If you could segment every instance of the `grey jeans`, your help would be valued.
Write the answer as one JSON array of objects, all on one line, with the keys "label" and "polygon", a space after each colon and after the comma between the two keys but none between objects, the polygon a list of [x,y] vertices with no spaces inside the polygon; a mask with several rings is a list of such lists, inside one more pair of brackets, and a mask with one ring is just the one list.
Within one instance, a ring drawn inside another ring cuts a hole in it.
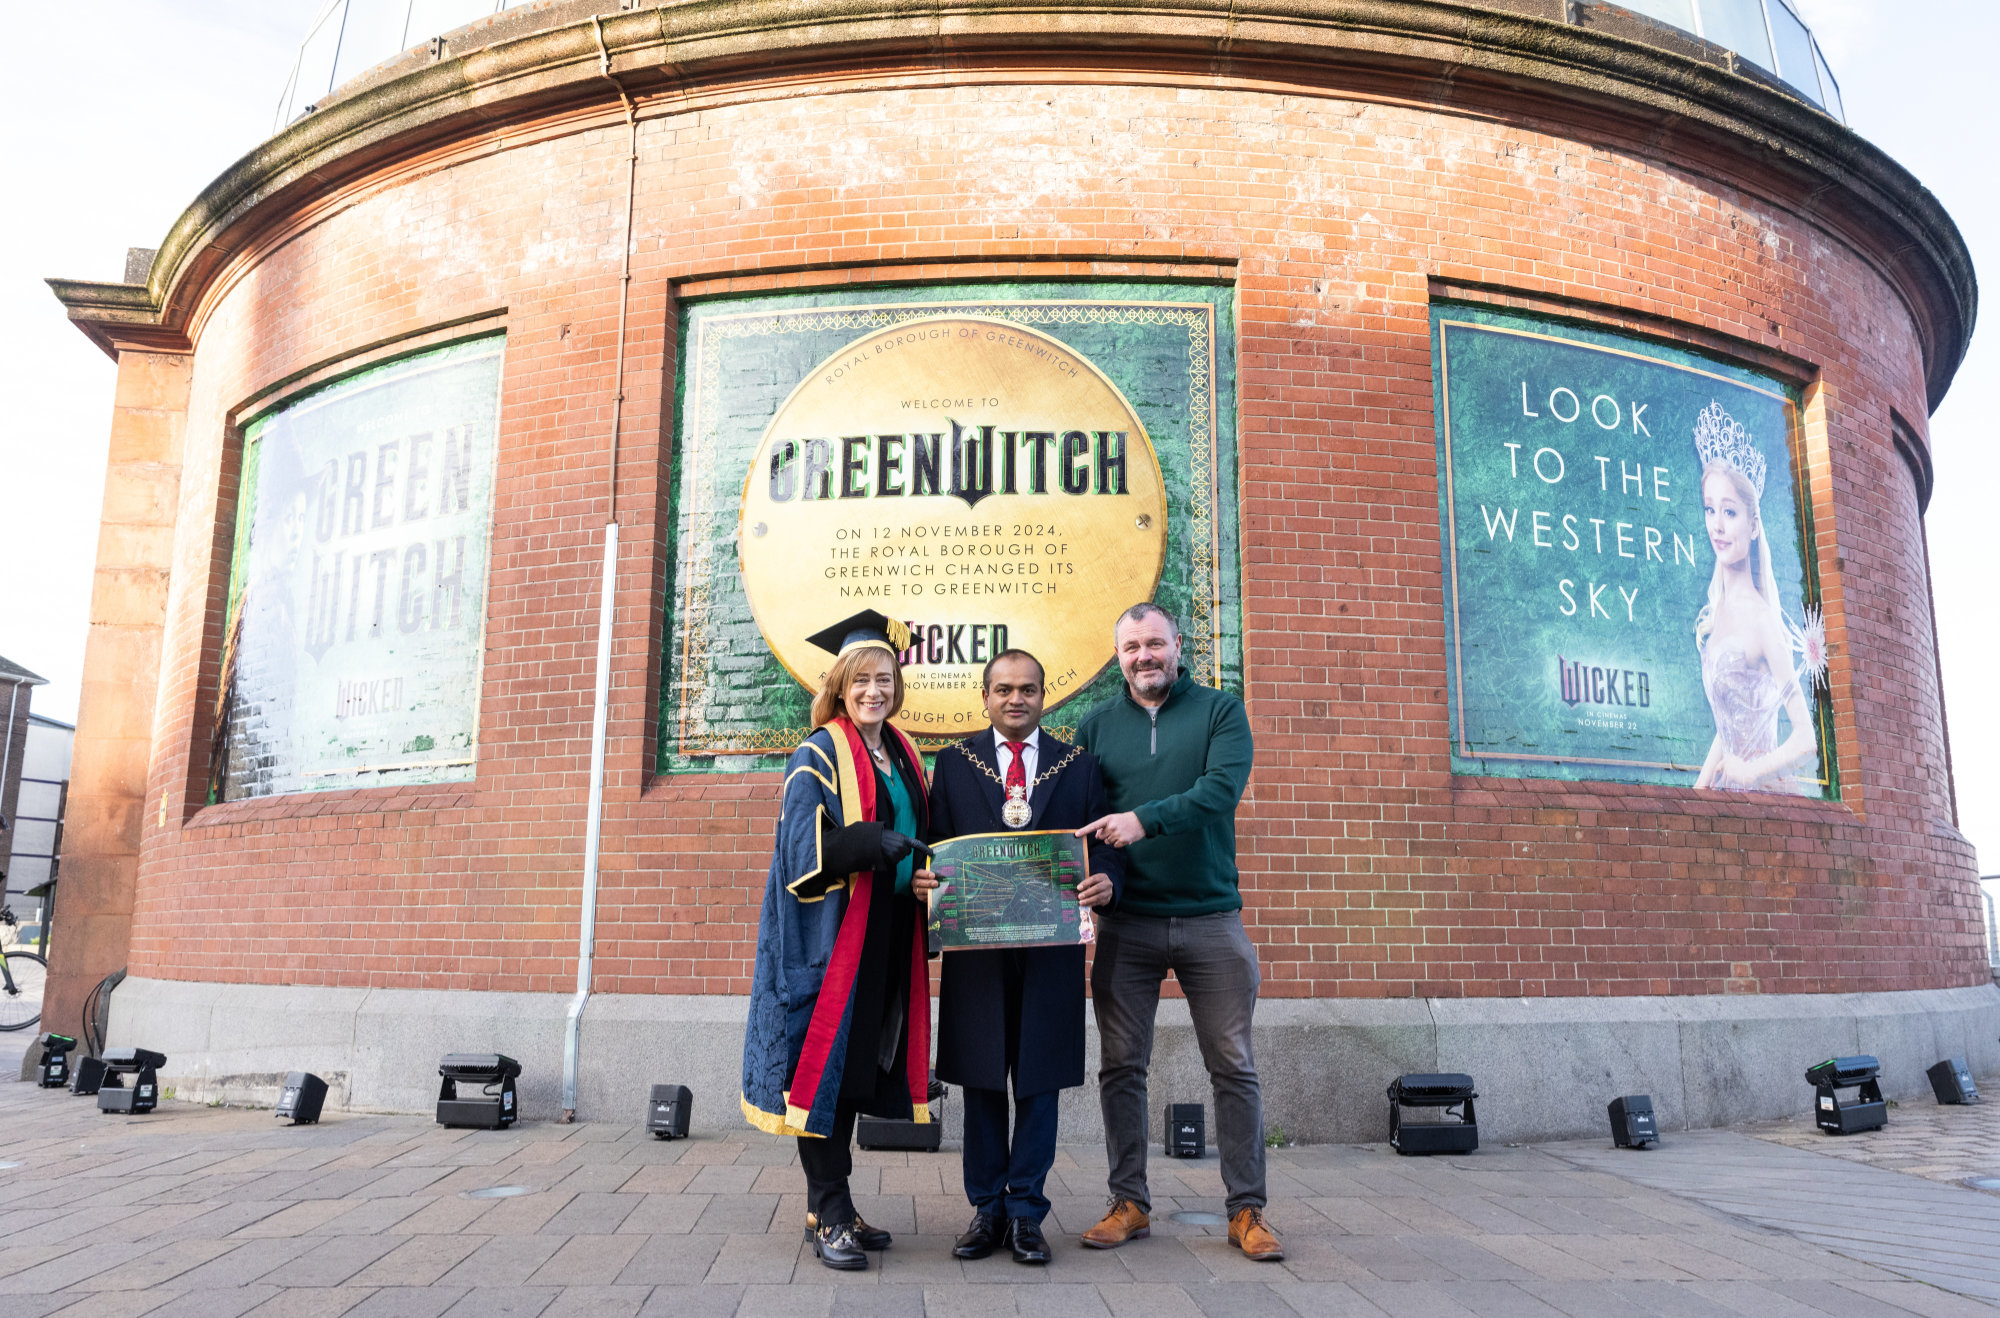
[{"label": "grey jeans", "polygon": [[1261,979],[1255,951],[1237,912],[1188,917],[1163,917],[1113,913],[1101,918],[1090,984],[1101,1046],[1099,1089],[1108,1150],[1110,1193],[1151,1211],[1146,1179],[1148,1114],[1147,1082],[1161,982],[1171,969],[1188,1001],[1200,1051],[1213,1088],[1215,1132],[1229,1212],[1266,1205],[1266,1171],[1260,1088],[1252,1051],[1252,1020]]}]

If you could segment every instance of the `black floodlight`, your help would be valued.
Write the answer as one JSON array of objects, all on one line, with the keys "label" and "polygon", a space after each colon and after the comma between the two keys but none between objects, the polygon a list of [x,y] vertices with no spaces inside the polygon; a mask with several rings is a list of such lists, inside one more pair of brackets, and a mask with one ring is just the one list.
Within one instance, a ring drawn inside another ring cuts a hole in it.
[{"label": "black floodlight", "polygon": [[1187,1104],[1169,1104],[1166,1109],[1164,1124],[1164,1151],[1168,1156],[1187,1159],[1199,1158],[1205,1155],[1205,1108],[1201,1103]]},{"label": "black floodlight", "polygon": [[856,1141],[860,1148],[871,1151],[901,1151],[936,1152],[941,1148],[942,1124],[935,1119],[920,1123],[913,1120],[866,1117],[857,1118]]},{"label": "black floodlight", "polygon": [[1880,1066],[1878,1059],[1871,1055],[1857,1055],[1831,1058],[1809,1068],[1805,1074],[1807,1081],[1816,1087],[1825,1086],[1840,1088],[1855,1086],[1878,1077]]},{"label": "black floodlight", "polygon": [[1933,1087],[1937,1102],[1942,1105],[1978,1104],[1980,1097],[1966,1059],[1953,1057],[1941,1060],[1929,1068],[1926,1073]]},{"label": "black floodlight", "polygon": [[[1474,1079],[1463,1073],[1412,1073],[1400,1077],[1389,1085],[1386,1093],[1390,1101],[1390,1143],[1401,1156],[1472,1152],[1478,1148]],[[1405,1122],[1402,1109],[1406,1108],[1439,1109],[1448,1120]]]},{"label": "black floodlight", "polygon": [[288,1074],[274,1115],[281,1119],[288,1119],[295,1125],[314,1124],[318,1122],[328,1090],[326,1082],[314,1074],[294,1071]]},{"label": "black floodlight", "polygon": [[[481,1129],[500,1129],[514,1122],[518,1116],[516,1082],[522,1066],[514,1059],[498,1054],[451,1054],[443,1058],[439,1067],[441,1084],[435,1119],[442,1126]],[[481,1085],[480,1097],[460,1098],[458,1087],[461,1083]]]},{"label": "black floodlight", "polygon": [[157,1107],[158,1093],[157,1070],[166,1065],[167,1059],[163,1054],[140,1048],[108,1049],[102,1056],[104,1071],[98,1090],[99,1112],[137,1114],[153,1111]]},{"label": "black floodlight", "polygon": [[106,1069],[104,1061],[97,1057],[85,1056],[77,1061],[71,1088],[72,1094],[78,1096],[96,1096],[99,1092]]},{"label": "black floodlight", "polygon": [[645,1128],[658,1139],[685,1138],[688,1134],[691,1111],[691,1090],[683,1085],[658,1084],[651,1086]]},{"label": "black floodlight", "polygon": [[[1878,1082],[1879,1061],[1869,1054],[1831,1058],[1808,1069],[1804,1078],[1815,1087],[1815,1115],[1817,1127],[1829,1134],[1843,1135],[1881,1128],[1886,1125],[1886,1108]],[[1855,1098],[1842,1102],[1837,1091],[1847,1088],[1858,1088]]]},{"label": "black floodlight", "polygon": [[1629,1095],[1613,1099],[1607,1108],[1615,1147],[1642,1149],[1659,1138],[1652,1098],[1648,1095]]},{"label": "black floodlight", "polygon": [[42,1058],[39,1070],[38,1086],[44,1088],[65,1088],[70,1080],[69,1053],[75,1048],[77,1041],[74,1037],[48,1032],[41,1040]]},{"label": "black floodlight", "polygon": [[[931,1111],[927,1122],[859,1116],[856,1126],[856,1142],[863,1150],[936,1151],[941,1147],[943,1124],[942,1117],[935,1111]],[[927,1089],[927,1109],[935,1108],[948,1094],[948,1089],[932,1071]]]}]

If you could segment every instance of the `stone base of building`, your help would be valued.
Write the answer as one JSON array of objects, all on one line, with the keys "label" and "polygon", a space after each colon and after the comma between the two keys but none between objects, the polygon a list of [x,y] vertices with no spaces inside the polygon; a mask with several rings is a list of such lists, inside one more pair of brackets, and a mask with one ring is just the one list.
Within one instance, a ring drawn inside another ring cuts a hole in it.
[{"label": "stone base of building", "polygon": [[[1947,990],[1845,994],[1509,999],[1266,999],[1258,1008],[1255,1040],[1268,1126],[1299,1142],[1369,1142],[1388,1138],[1387,1084],[1402,1072],[1461,1071],[1476,1078],[1482,1139],[1487,1143],[1607,1135],[1605,1104],[1619,1094],[1650,1093],[1665,1131],[1809,1114],[1812,1096],[1802,1072],[1827,1056],[1876,1054],[1887,1097],[1932,1102],[1924,1069],[1945,1056],[1966,1057],[1977,1075],[2000,1071],[2000,985]],[[356,1111],[422,1113],[436,1103],[438,1060],[449,1052],[502,1052],[523,1063],[519,1097],[528,1120],[558,1116],[566,995],[270,986],[128,978],[111,998],[110,1046],[143,1046],[168,1055],[161,1084],[181,1100],[272,1105],[287,1070],[310,1070],[329,1082],[329,1105]],[[692,1088],[694,1132],[744,1131],[737,1105],[746,998],[599,995],[583,1017],[578,1119],[638,1122],[651,1083],[682,1083]],[[1194,1101],[1213,1105],[1184,1002],[1161,1002],[1149,1108]],[[1063,1095],[1063,1139],[1086,1142],[1102,1137],[1094,1083]],[[956,1094],[945,1103],[946,1136],[958,1133]]]}]

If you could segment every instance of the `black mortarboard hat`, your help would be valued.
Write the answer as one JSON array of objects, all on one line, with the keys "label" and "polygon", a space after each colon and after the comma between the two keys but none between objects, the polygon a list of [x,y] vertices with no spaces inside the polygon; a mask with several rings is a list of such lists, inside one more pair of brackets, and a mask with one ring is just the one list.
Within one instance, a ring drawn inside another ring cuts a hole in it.
[{"label": "black mortarboard hat", "polygon": [[888,618],[875,610],[863,610],[809,637],[811,643],[837,656],[856,646],[871,645],[899,654],[910,647],[911,637],[908,627],[902,622]]}]

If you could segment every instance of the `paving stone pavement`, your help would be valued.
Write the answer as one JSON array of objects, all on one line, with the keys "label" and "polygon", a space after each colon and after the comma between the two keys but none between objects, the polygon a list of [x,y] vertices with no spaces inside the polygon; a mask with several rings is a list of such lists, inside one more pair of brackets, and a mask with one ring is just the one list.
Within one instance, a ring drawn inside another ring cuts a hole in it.
[{"label": "paving stone pavement", "polygon": [[[1113,1252],[1084,1251],[1075,1238],[1102,1210],[1103,1150],[1066,1145],[1052,1177],[1054,1265],[1032,1270],[1001,1256],[963,1264],[948,1253],[967,1216],[955,1156],[857,1152],[856,1192],[863,1213],[897,1240],[867,1273],[824,1270],[802,1245],[803,1184],[791,1143],[751,1132],[660,1143],[630,1124],[525,1124],[506,1132],[445,1131],[423,1118],[331,1113],[319,1127],[288,1128],[266,1112],[168,1103],[150,1117],[101,1116],[89,1100],[0,1078],[0,1165],[0,1219],[0,1317],[27,1318],[70,1312],[95,1318],[442,1318],[758,1318],[1030,1314],[1037,1318],[1293,1318],[1324,1315],[1774,1316],[1993,1313],[1985,1303],[1914,1278],[1902,1259],[1867,1261],[1702,1202],[1701,1140],[1670,1136],[1693,1183],[1688,1194],[1641,1183],[1628,1173],[1667,1167],[1662,1159],[1600,1157],[1604,1145],[1488,1149],[1463,1158],[1399,1159],[1383,1146],[1308,1146],[1272,1152],[1270,1215],[1288,1244],[1284,1263],[1253,1264],[1227,1244],[1224,1228],[1173,1221],[1174,1211],[1219,1212],[1217,1163],[1154,1160],[1155,1236]],[[1825,1165],[2000,1207],[1987,1197],[1837,1160]],[[1973,1213],[1962,1230],[2000,1245],[2000,1227]],[[1777,1156],[1816,1159],[1769,1142],[1728,1136]],[[505,1184],[525,1191],[510,1198],[470,1198],[470,1192]]]},{"label": "paving stone pavement", "polygon": [[1743,1133],[1810,1152],[1851,1160],[1948,1183],[1960,1183],[1974,1177],[2000,1177],[2000,1081],[1981,1080],[1982,1093],[1998,1096],[1972,1105],[1940,1105],[1927,1100],[1908,1101],[1889,1107],[1887,1124],[1878,1130],[1837,1137],[1820,1132],[1810,1116],[1743,1127]]},{"label": "paving stone pavement", "polygon": [[1691,1199],[1737,1217],[1777,1229],[1835,1251],[1965,1295],[2000,1302],[2000,1195],[1983,1193],[1734,1132],[1702,1131],[1676,1135],[1645,1151],[1613,1150],[1600,1143],[1546,1146],[1546,1151],[1578,1166],[1603,1171]]}]

